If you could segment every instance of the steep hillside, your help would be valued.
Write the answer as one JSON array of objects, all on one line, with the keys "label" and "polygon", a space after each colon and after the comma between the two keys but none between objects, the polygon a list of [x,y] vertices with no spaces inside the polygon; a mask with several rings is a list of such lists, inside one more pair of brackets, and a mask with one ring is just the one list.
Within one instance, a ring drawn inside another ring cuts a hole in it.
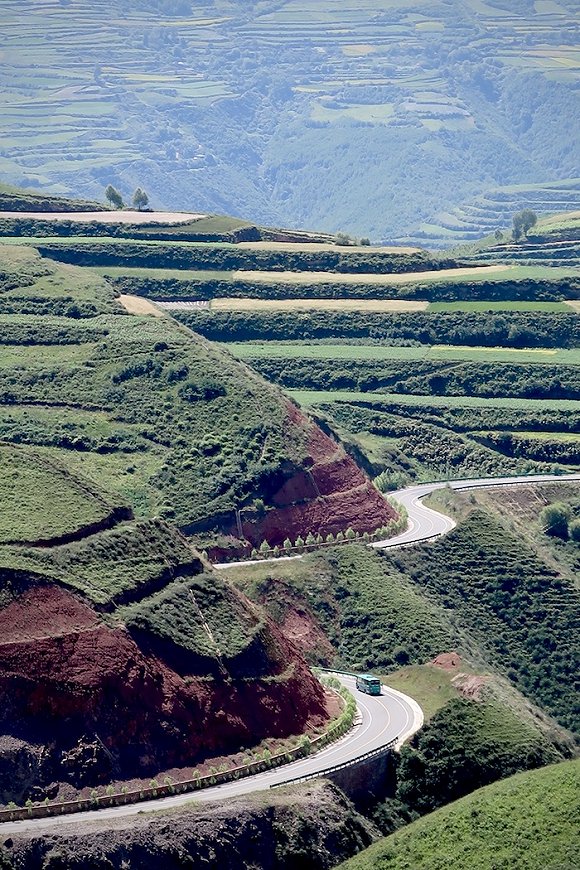
[{"label": "steep hillside", "polygon": [[60,458],[72,472],[78,471],[114,492],[131,505],[137,516],[161,515],[189,533],[219,531],[243,536],[254,546],[267,538],[272,545],[310,533],[335,533],[350,526],[362,532],[382,527],[394,516],[393,511],[337,443],[325,435],[284,396],[230,356],[166,318],[128,316],[105,281],[88,272],[39,258],[33,251],[7,247],[2,252],[5,279],[0,356],[5,364],[0,379],[1,406],[0,431],[5,442],[38,446],[47,460]]},{"label": "steep hillside", "polygon": [[449,238],[472,238],[479,232],[506,226],[506,210],[527,207],[552,211],[578,207],[574,88],[578,80],[577,8],[571,0],[536,4],[531,0],[475,0],[421,3],[404,0],[364,0],[351,9],[331,0],[284,0],[274,3],[205,0],[147,3],[142,0],[116,0],[108,6],[75,0],[74,11],[56,0],[33,0],[24,9],[16,0],[3,2],[2,169],[8,180],[56,193],[68,190],[101,199],[106,184],[114,183],[128,200],[137,185],[146,186],[154,205],[249,216],[255,222],[343,230],[375,238],[427,238],[439,244]]},{"label": "steep hillside", "polygon": [[492,870],[499,866],[522,870],[538,870],[542,867],[572,868],[575,864],[580,844],[576,822],[580,796],[580,761],[571,761],[536,771],[519,774],[504,781],[490,785],[412,824],[340,866],[346,870],[398,870],[411,867],[421,870],[438,870],[445,867],[451,870],[470,870],[475,866],[484,870]]},{"label": "steep hillside", "polygon": [[[2,586],[0,590],[0,801],[23,803],[26,798],[56,797],[60,788],[80,787],[139,776],[148,776],[259,743],[262,739],[297,734],[324,722],[326,715],[323,694],[296,651],[267,619],[226,583],[209,571],[181,537],[159,520],[153,525],[124,526],[72,544],[41,551],[0,547]],[[129,600],[135,602],[120,608],[115,603]]]},{"label": "steep hillside", "polygon": [[[215,573],[177,529],[213,535],[230,531],[256,544],[264,538],[281,543],[286,536],[357,528],[362,532],[387,524],[395,513],[346,453],[271,385],[229,355],[165,317],[130,315],[103,277],[40,257],[32,248],[1,247],[0,328],[0,490],[0,801],[39,799],[114,780],[148,776],[208,758],[321,727],[328,717],[324,692],[294,646],[261,610]],[[241,541],[226,539],[235,552]]]}]

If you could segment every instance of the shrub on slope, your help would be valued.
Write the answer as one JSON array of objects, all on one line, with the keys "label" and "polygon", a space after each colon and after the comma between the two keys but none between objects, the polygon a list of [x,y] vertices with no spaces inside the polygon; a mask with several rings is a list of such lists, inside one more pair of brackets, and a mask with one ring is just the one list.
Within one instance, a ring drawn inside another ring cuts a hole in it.
[{"label": "shrub on slope", "polygon": [[467,794],[478,788],[522,770],[542,766],[559,759],[558,754],[544,735],[527,721],[523,721],[505,706],[493,701],[482,702],[457,698],[447,703],[416,736],[411,745],[403,748],[397,772],[397,798],[414,810],[425,813]]}]

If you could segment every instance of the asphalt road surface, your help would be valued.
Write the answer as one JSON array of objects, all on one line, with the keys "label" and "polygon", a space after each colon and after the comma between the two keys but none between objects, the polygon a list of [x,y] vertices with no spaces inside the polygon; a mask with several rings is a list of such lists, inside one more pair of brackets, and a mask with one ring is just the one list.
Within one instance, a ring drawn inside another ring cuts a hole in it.
[{"label": "asphalt road surface", "polygon": [[335,674],[355,696],[358,709],[357,720],[352,730],[334,743],[308,757],[256,775],[189,794],[171,796],[134,804],[60,816],[47,819],[34,819],[0,824],[0,839],[23,831],[38,833],[60,829],[63,825],[130,816],[142,813],[169,809],[193,802],[209,802],[258,791],[263,791],[292,779],[316,774],[336,765],[350,762],[370,751],[382,748],[395,739],[397,748],[421,727],[423,720],[422,710],[414,700],[383,685],[381,696],[369,696],[356,690],[354,677],[341,674]]},{"label": "asphalt road surface", "polygon": [[406,508],[409,516],[409,524],[406,531],[392,538],[371,543],[372,547],[382,549],[415,543],[444,535],[457,525],[451,518],[422,504],[422,499],[433,492],[446,487],[456,490],[463,490],[523,485],[546,482],[580,481],[580,473],[562,475],[534,475],[518,477],[492,478],[483,478],[424,484],[406,488],[392,493],[392,497]]}]

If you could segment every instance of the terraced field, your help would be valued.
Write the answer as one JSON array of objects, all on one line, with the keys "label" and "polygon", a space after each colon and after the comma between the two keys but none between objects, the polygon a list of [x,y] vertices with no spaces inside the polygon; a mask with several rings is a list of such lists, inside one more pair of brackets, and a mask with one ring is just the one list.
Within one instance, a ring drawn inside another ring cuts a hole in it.
[{"label": "terraced field", "polygon": [[[331,0],[284,0],[275,4],[246,4],[225,0],[217,6],[201,0],[186,5],[115,0],[108,6],[77,0],[73,12],[57,0],[30,0],[25,9],[15,0],[5,0],[2,12],[2,91],[0,172],[11,181],[56,192],[75,191],[101,200],[106,183],[115,183],[128,198],[137,183],[147,188],[154,205],[186,210],[244,214],[261,223],[313,226],[386,240],[461,240],[507,225],[515,207],[530,206],[542,211],[578,207],[574,131],[573,87],[577,81],[580,62],[574,34],[579,12],[572,0],[535,6],[433,0],[423,5],[406,0],[368,0],[346,7]],[[557,144],[546,132],[563,119]],[[399,197],[398,190],[413,186],[413,197]]]}]

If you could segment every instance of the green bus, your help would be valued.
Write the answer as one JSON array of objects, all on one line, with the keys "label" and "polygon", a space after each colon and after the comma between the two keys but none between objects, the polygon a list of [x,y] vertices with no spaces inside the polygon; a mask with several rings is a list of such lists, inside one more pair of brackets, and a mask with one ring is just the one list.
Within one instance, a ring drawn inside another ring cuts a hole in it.
[{"label": "green bus", "polygon": [[381,682],[378,678],[368,674],[364,674],[356,676],[356,688],[358,690],[371,695],[381,695]]}]

